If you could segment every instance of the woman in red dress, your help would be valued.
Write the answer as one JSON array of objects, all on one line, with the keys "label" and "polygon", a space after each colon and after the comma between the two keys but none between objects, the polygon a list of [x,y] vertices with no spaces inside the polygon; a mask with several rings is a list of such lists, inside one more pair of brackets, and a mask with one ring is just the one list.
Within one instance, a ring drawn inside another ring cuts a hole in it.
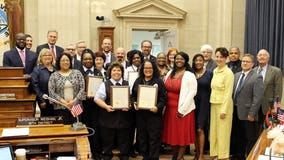
[{"label": "woman in red dress", "polygon": [[188,63],[189,61],[189,56],[183,52],[179,52],[174,59],[174,66],[172,71],[168,72],[165,81],[165,85],[167,92],[167,104],[164,115],[162,138],[162,141],[172,146],[173,156],[173,160],[178,160],[183,159],[183,156],[186,146],[195,143],[195,119],[194,110],[195,108],[194,97],[197,91],[197,82],[192,70]]}]

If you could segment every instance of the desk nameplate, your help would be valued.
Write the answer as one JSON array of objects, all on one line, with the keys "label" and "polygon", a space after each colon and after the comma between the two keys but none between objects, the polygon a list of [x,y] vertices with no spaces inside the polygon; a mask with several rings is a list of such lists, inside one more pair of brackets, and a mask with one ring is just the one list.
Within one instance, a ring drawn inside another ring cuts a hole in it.
[{"label": "desk nameplate", "polygon": [[18,118],[17,123],[17,127],[33,127],[50,126],[63,126],[63,118],[60,116],[56,116],[52,117],[22,117]]}]

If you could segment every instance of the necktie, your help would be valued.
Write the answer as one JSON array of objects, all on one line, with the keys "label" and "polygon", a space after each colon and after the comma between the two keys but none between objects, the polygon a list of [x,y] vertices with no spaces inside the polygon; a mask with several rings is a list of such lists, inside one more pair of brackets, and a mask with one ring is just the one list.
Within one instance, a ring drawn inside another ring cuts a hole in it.
[{"label": "necktie", "polygon": [[233,99],[236,99],[242,86],[242,85],[245,75],[246,74],[242,73],[239,83],[235,92],[235,98]]},{"label": "necktie", "polygon": [[24,68],[25,66],[25,54],[24,50],[20,50],[20,57],[22,61]]},{"label": "necktie", "polygon": [[93,74],[95,73],[91,70],[89,68],[86,72],[87,75],[92,74]]},{"label": "necktie", "polygon": [[263,68],[261,67],[259,67],[258,72],[258,74],[262,74],[262,72]]},{"label": "necktie", "polygon": [[117,86],[121,86],[121,84],[117,82],[116,85]]},{"label": "necktie", "polygon": [[53,60],[56,61],[56,53],[55,55],[54,45],[51,46],[52,57],[53,55]]}]

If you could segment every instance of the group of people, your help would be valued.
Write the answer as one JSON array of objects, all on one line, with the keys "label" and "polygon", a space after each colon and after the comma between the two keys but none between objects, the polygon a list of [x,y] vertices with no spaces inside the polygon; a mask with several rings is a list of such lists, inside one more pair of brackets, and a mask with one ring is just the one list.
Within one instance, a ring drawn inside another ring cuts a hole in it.
[{"label": "group of people", "polygon": [[[95,134],[89,138],[93,158],[110,160],[113,156],[112,150],[116,148],[120,151],[119,155],[120,159],[129,159],[129,156],[135,156],[134,150],[138,151],[145,160],[159,159],[161,142],[170,145],[172,150],[173,160],[182,160],[187,146],[191,144],[196,144],[196,152],[195,159],[203,160],[204,150],[210,150],[210,156],[220,159],[229,159],[230,153],[234,159],[245,159],[251,149],[262,129],[262,125],[267,111],[271,109],[270,102],[277,97],[282,98],[282,73],[279,68],[269,65],[269,54],[267,50],[261,49],[257,55],[258,66],[254,65],[254,56],[246,53],[240,60],[240,51],[238,47],[232,47],[228,50],[222,46],[215,50],[209,45],[203,45],[199,53],[194,55],[191,67],[189,55],[184,52],[180,52],[175,48],[170,48],[168,53],[159,53],[156,57],[151,54],[152,42],[148,40],[141,41],[141,50],[132,50],[128,52],[122,47],[117,48],[112,54],[112,40],[106,37],[101,44],[102,51],[94,52],[87,48],[85,41],[78,41],[76,45],[70,44],[64,49],[56,45],[58,34],[56,30],[50,30],[47,34],[48,43],[37,46],[36,53],[27,47],[28,38],[32,37],[19,32],[15,37],[16,47],[4,53],[3,65],[13,67],[24,67],[24,73],[31,77],[31,85],[37,96],[37,102],[41,111],[41,116],[63,116],[64,124],[71,124],[76,120],[70,111],[75,104],[82,104],[84,112],[80,117],[85,124],[95,130]],[[157,86],[157,104],[146,110],[138,108],[138,89],[140,85]],[[118,110],[111,106],[111,86],[130,86],[130,106]],[[104,82],[100,85],[94,97],[86,96],[86,87],[88,76],[101,76]],[[130,72],[138,72],[138,78],[133,82],[128,81]],[[43,98],[44,93],[60,103],[51,102]],[[214,51],[215,60],[211,57]]]}]

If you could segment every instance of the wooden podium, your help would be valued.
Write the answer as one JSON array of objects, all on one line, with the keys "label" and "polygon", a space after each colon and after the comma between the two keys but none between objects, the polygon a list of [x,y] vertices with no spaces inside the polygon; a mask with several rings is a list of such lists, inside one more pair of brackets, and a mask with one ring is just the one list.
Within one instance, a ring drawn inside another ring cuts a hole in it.
[{"label": "wooden podium", "polygon": [[271,145],[272,141],[272,139],[268,139],[267,136],[268,129],[267,129],[262,132],[254,146],[250,152],[247,158],[247,160],[257,160],[259,156],[260,155],[264,155],[266,147],[269,147]]},{"label": "wooden podium", "polygon": [[[76,156],[76,159],[87,160],[91,159],[91,155],[89,143],[87,135],[89,134],[87,129],[76,131],[70,130],[70,125],[63,125],[61,126],[55,126],[57,127],[52,126],[48,127],[49,126],[41,127],[29,127],[29,136],[13,137],[0,137],[0,143],[8,143],[12,145],[13,150],[16,150],[18,148],[25,148],[27,151],[26,155],[27,159],[33,158],[48,157],[48,159],[52,159],[59,156],[63,155],[68,156]],[[3,128],[0,128],[0,132],[2,136]]]},{"label": "wooden podium", "polygon": [[29,79],[28,77],[24,76],[24,68],[22,67],[0,67],[0,127],[14,127],[16,126],[17,118],[20,117],[33,117],[35,114],[35,108],[36,100],[35,102],[36,97],[35,95],[30,93],[28,89],[30,84]]}]

